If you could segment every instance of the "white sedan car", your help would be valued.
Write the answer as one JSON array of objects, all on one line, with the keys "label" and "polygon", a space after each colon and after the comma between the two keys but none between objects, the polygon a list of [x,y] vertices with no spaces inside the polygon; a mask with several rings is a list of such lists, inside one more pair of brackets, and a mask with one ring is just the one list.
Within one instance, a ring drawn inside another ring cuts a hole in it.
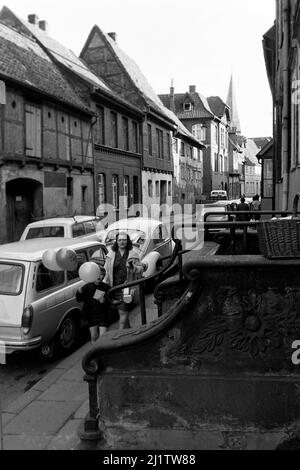
[{"label": "white sedan car", "polygon": [[147,269],[143,276],[146,277],[153,275],[157,272],[157,263],[160,258],[171,256],[175,245],[170,235],[167,225],[157,220],[140,217],[132,218],[122,219],[108,226],[106,230],[98,232],[98,239],[109,248],[116,240],[116,237],[119,232],[124,232],[129,235],[133,243],[134,248],[137,249],[140,255],[140,260],[147,265]]}]

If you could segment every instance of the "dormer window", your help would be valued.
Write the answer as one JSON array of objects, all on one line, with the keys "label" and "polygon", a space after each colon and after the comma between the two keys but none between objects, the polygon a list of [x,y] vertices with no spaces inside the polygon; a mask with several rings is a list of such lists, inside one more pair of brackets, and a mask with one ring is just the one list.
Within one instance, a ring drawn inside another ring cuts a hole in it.
[{"label": "dormer window", "polygon": [[188,102],[184,103],[183,108],[184,106],[184,111],[192,111],[192,103]]}]

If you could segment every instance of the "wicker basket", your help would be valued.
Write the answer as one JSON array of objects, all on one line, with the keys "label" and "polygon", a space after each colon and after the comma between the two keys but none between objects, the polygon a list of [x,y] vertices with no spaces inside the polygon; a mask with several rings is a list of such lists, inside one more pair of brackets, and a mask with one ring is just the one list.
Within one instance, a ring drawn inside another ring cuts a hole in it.
[{"label": "wicker basket", "polygon": [[260,250],[262,255],[268,258],[300,258],[300,219],[297,215],[297,209],[300,193],[296,193],[293,204],[293,215],[291,219],[287,219],[265,220],[258,223],[257,226]]}]

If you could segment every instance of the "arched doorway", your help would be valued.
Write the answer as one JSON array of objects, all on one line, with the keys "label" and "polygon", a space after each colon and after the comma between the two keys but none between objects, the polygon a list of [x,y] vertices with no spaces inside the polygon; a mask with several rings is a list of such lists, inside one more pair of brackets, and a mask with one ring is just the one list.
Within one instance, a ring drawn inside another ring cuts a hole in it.
[{"label": "arched doorway", "polygon": [[41,183],[35,180],[24,178],[19,178],[6,183],[7,217],[7,229],[9,241],[14,241],[18,240],[27,224],[35,220],[35,219],[43,216],[43,187]]}]

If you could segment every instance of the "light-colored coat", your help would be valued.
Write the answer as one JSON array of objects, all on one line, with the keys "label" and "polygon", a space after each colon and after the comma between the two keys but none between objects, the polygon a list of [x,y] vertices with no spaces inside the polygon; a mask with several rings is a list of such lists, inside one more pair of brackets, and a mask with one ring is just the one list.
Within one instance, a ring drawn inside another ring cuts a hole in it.
[{"label": "light-colored coat", "polygon": [[[129,255],[127,261],[132,260],[133,262],[134,269],[128,281],[129,282],[133,281],[139,278],[144,271],[145,267],[139,259],[139,253],[133,249],[129,251]],[[109,250],[106,256],[106,259],[104,267],[106,271],[106,274],[103,281],[104,282],[112,287],[113,285],[113,269],[116,253],[115,251]]]}]

